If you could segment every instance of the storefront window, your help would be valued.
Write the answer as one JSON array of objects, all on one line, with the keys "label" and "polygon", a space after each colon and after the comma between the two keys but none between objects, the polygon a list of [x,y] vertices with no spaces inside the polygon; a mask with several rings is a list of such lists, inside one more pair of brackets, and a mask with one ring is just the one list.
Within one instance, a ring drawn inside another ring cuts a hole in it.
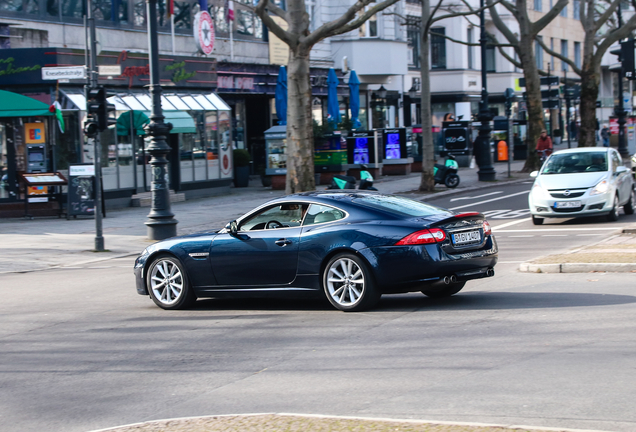
[{"label": "storefront window", "polygon": [[23,9],[23,1],[21,0],[4,0],[0,1],[0,11],[13,12],[21,12]]},{"label": "storefront window", "polygon": [[193,173],[193,160],[194,138],[195,134],[185,133],[181,135],[179,142],[180,150],[180,173],[182,182],[190,182],[194,180]]},{"label": "storefront window", "polygon": [[65,127],[65,133],[59,133],[55,148],[56,164],[57,170],[67,170],[69,164],[81,162],[80,153],[80,141],[78,119],[76,114],[68,113],[63,115]]},{"label": "storefront window", "polygon": [[25,0],[25,9],[28,14],[39,14],[40,10],[39,5],[39,1],[37,0]]},{"label": "storefront window", "polygon": [[174,3],[174,11],[175,13],[174,18],[175,24],[175,28],[182,29],[192,29],[192,16],[193,10],[191,2],[186,1],[182,2],[176,1]]},{"label": "storefront window", "polygon": [[146,4],[145,0],[134,0],[133,13],[134,13],[133,22],[134,26],[142,27],[146,27]]},{"label": "storefront window", "polygon": [[66,17],[81,18],[85,15],[85,2],[81,0],[62,0],[62,15]]},{"label": "storefront window", "polygon": [[93,0],[92,4],[93,6],[93,15],[96,20],[101,21],[111,21],[111,16],[112,0]]},{"label": "storefront window", "polygon": [[57,17],[59,16],[59,5],[58,0],[47,0],[46,3],[46,12],[48,16]]}]

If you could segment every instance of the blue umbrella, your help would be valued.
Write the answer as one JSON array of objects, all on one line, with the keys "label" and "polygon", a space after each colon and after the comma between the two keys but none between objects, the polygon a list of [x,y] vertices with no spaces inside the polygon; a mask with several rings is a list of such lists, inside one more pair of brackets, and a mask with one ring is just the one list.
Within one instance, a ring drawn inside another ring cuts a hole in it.
[{"label": "blue umbrella", "polygon": [[287,109],[287,100],[288,96],[287,85],[287,74],[285,66],[281,66],[279,70],[276,87],[275,94],[275,106],[279,125],[286,125]]},{"label": "blue umbrella", "polygon": [[361,123],[359,120],[360,99],[359,98],[359,86],[360,82],[355,71],[356,70],[352,70],[349,77],[350,101],[351,118],[353,129],[357,129],[361,127]]},{"label": "blue umbrella", "polygon": [[327,106],[328,118],[328,123],[332,124],[333,129],[336,129],[341,121],[338,99],[337,94],[337,88],[339,81],[333,68],[329,68],[328,77],[327,81],[328,85],[328,102]]}]

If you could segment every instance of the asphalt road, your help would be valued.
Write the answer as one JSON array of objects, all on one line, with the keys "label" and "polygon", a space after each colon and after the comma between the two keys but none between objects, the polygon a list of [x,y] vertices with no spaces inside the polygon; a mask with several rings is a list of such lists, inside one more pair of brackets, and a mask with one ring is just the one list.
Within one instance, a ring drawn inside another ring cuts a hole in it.
[{"label": "asphalt road", "polygon": [[[3,295],[0,319],[0,428],[3,432],[86,431],[148,420],[216,414],[282,412],[460,421],[622,431],[636,431],[636,366],[636,300],[633,274],[524,274],[517,272],[517,261],[590,240],[591,228],[618,227],[630,218],[623,216],[614,224],[596,220],[577,222],[559,221],[535,228],[522,212],[528,183],[444,198],[444,206],[484,211],[505,210],[518,213],[506,219],[504,212],[490,217],[500,244],[502,262],[494,278],[470,282],[460,294],[445,300],[432,300],[418,293],[383,297],[377,309],[363,313],[335,312],[326,301],[234,300],[203,300],[190,311],[166,312],[135,292],[130,258],[68,268],[0,275],[0,291]],[[566,237],[545,237],[545,228],[555,229]]]}]

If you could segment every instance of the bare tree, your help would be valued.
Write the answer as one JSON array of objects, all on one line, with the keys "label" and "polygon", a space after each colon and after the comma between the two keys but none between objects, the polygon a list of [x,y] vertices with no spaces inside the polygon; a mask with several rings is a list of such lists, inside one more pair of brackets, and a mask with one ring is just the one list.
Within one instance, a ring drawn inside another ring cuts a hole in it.
[{"label": "bare tree", "polygon": [[569,65],[575,73],[581,77],[581,124],[578,143],[579,147],[596,146],[595,136],[596,118],[596,103],[598,96],[602,58],[609,47],[618,41],[630,35],[636,28],[636,13],[626,23],[619,27],[613,23],[611,19],[621,0],[616,0],[601,2],[597,0],[585,0],[581,2],[580,19],[584,31],[583,62],[581,66],[576,65],[572,60],[550,49],[539,39],[536,40],[548,54],[558,58]]},{"label": "bare tree", "polygon": [[[443,5],[444,0],[438,0],[437,4],[431,9],[431,0],[422,0],[422,12],[420,30],[420,56],[421,78],[421,113],[423,148],[422,173],[419,191],[434,191],[434,166],[435,162],[432,132],[432,122],[430,76],[429,45],[429,36],[432,25],[442,20],[460,16],[465,16],[477,14],[488,7],[473,9],[466,1],[462,0],[463,4],[449,4]],[[455,42],[461,42],[445,36],[446,38]],[[447,13],[438,15],[441,10]],[[463,8],[469,10],[457,10]],[[498,3],[499,0],[493,2]]]},{"label": "bare tree", "polygon": [[[255,10],[269,30],[289,46],[288,75],[287,147],[287,168],[286,193],[315,190],[314,165],[313,126],[311,112],[310,57],[311,48],[323,39],[349,32],[358,28],[374,15],[397,2],[399,0],[385,0],[378,2],[367,8],[375,0],[358,0],[339,17],[322,25],[314,31],[309,30],[310,23],[304,0],[287,0],[287,11],[266,0],[259,0]],[[285,30],[272,19],[269,12],[285,20],[289,27]]]},{"label": "bare tree", "polygon": [[[515,19],[519,26],[519,36],[515,35],[511,29],[504,22],[497,11],[493,0],[487,0],[492,20],[496,27],[514,49],[519,59],[516,63],[523,71],[526,84],[528,123],[528,156],[523,171],[528,172],[538,168],[539,160],[534,146],[544,126],[539,69],[536,63],[533,44],[537,36],[561,11],[567,4],[569,0],[560,0],[544,15],[534,22],[529,19],[527,0],[514,0],[514,3],[506,0],[502,0],[501,4]],[[514,60],[508,56],[508,60]]]}]

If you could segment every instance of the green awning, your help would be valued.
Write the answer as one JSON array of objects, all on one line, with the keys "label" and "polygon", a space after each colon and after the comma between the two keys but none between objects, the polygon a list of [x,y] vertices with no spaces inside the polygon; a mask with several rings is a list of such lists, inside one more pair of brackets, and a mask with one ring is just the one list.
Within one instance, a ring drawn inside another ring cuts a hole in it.
[{"label": "green awning", "polygon": [[49,106],[44,103],[32,98],[19,94],[6,91],[0,90],[0,117],[20,117],[43,116],[51,116],[55,114],[49,111]]},{"label": "green awning", "polygon": [[[170,132],[171,134],[180,133],[196,133],[196,127],[193,119],[187,112],[181,111],[170,111],[164,110],[163,112],[164,118],[165,116],[164,122],[168,123],[172,123],[173,127]],[[143,112],[149,117],[151,113],[148,110]]]},{"label": "green awning", "polygon": [[149,123],[149,119],[144,111],[126,111],[119,115],[117,119],[117,135],[122,136],[130,135],[131,125],[131,116],[132,118],[133,126],[135,129],[137,135],[145,135],[145,130],[143,129],[146,124]]}]

